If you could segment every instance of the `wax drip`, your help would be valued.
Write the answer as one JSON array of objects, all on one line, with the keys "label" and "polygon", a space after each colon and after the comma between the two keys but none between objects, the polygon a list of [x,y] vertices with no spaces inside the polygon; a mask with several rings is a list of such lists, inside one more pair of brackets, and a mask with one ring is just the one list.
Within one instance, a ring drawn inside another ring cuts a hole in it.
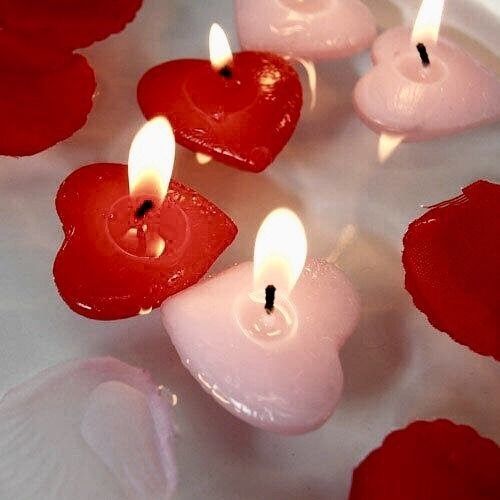
[{"label": "wax drip", "polygon": [[265,290],[265,309],[268,314],[272,313],[274,309],[275,295],[276,291],[276,287],[272,285],[268,285]]},{"label": "wax drip", "polygon": [[152,200],[147,199],[142,202],[142,204],[136,209],[135,214],[136,219],[140,219],[144,218],[146,214],[154,208],[154,204]]},{"label": "wax drip", "polygon": [[426,48],[424,44],[422,43],[418,43],[416,47],[419,53],[422,63],[423,66],[426,67],[430,65],[430,61],[428,53]]},{"label": "wax drip", "polygon": [[225,66],[219,70],[219,74],[225,78],[228,79],[232,78],[233,74],[231,67],[230,67],[227,65]]}]

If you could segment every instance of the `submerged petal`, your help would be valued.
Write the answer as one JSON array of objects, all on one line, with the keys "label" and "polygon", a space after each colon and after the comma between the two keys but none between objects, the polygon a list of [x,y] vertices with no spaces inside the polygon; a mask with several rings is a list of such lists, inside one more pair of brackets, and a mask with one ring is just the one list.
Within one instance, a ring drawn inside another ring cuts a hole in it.
[{"label": "submerged petal", "polygon": [[101,498],[108,500],[138,499],[145,500],[167,499],[174,489],[176,478],[175,467],[171,445],[172,435],[168,401],[162,397],[148,373],[111,358],[100,358],[91,360],[71,362],[48,369],[9,392],[0,403],[0,498],[23,500],[35,499],[54,500]]}]

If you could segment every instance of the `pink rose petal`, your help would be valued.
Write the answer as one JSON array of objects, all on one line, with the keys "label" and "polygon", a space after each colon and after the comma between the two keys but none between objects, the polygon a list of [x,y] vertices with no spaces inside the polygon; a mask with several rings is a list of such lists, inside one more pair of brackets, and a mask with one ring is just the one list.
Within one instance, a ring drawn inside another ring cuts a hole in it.
[{"label": "pink rose petal", "polygon": [[171,448],[172,432],[169,403],[160,393],[148,373],[111,358],[102,358],[84,361],[74,361],[48,369],[7,393],[0,403],[0,499],[87,500],[92,498],[111,500],[152,500],[167,499],[175,488],[176,477],[173,453]]}]

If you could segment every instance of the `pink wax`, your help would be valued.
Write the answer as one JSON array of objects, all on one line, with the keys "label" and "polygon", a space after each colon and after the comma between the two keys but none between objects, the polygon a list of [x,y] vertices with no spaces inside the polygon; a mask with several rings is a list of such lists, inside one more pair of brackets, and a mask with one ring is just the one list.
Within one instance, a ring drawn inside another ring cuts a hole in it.
[{"label": "pink wax", "polygon": [[372,49],[373,69],[360,79],[354,90],[354,106],[361,119],[374,131],[403,135],[408,142],[427,140],[456,133],[485,124],[500,120],[500,82],[497,76],[482,66],[469,55],[451,42],[441,37],[437,44],[426,44],[430,65],[424,67],[409,30],[403,27],[397,27],[386,32],[377,39]]},{"label": "pink wax", "polygon": [[357,324],[360,307],[357,295],[348,279],[338,268],[323,261],[309,260],[289,298],[277,296],[275,308],[271,314],[266,314],[263,301],[253,298],[252,263],[241,264],[167,299],[162,306],[163,323],[183,363],[203,388],[222,406],[236,416],[256,427],[284,434],[299,434],[316,429],[330,417],[339,399],[344,381],[338,355],[340,349]]},{"label": "pink wax", "polygon": [[376,27],[375,20],[367,6],[358,0],[236,0],[236,12],[239,36],[242,47],[248,50],[267,51],[297,58],[316,59],[333,59],[344,58],[369,48],[376,36]]}]

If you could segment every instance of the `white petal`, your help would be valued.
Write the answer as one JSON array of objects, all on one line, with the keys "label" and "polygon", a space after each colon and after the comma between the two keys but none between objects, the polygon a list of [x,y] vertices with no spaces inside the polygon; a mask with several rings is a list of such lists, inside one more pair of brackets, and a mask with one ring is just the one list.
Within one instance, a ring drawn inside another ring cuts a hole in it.
[{"label": "white petal", "polygon": [[27,382],[10,391],[0,402],[0,498],[7,500],[88,500],[93,498],[111,500],[167,500],[175,486],[176,476],[171,444],[172,430],[169,418],[169,402],[158,393],[157,387],[145,371],[132,367],[111,358],[102,358],[84,361],[75,361],[46,370]]}]

